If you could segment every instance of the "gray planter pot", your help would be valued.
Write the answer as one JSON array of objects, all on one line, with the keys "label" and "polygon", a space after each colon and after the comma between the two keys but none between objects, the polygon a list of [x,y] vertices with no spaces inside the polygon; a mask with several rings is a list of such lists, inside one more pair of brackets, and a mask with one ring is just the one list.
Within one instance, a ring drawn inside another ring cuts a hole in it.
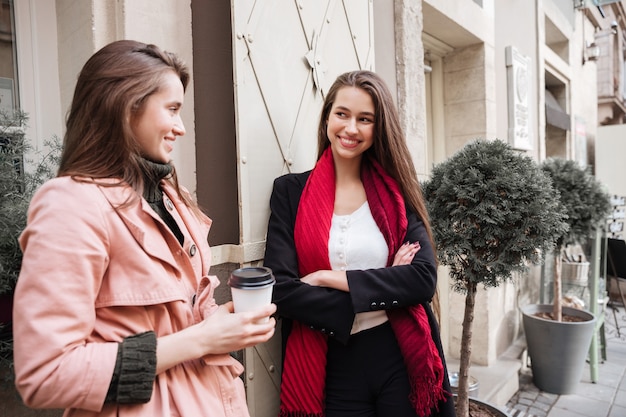
[{"label": "gray planter pot", "polygon": [[534,385],[543,391],[560,395],[573,393],[580,381],[588,353],[596,322],[595,316],[589,312],[563,306],[563,314],[578,317],[586,321],[576,322],[559,322],[540,318],[535,316],[536,313],[548,313],[552,311],[552,305],[530,305],[522,308],[523,323],[531,365]]}]

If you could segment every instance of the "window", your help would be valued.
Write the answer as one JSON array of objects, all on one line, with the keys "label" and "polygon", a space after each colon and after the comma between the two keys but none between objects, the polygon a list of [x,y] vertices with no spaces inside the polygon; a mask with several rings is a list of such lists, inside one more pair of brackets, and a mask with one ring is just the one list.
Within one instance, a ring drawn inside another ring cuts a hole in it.
[{"label": "window", "polygon": [[17,73],[16,54],[13,5],[13,0],[0,0],[0,111],[11,112],[19,105],[18,101],[17,86]]},{"label": "window", "polygon": [[8,189],[19,186],[23,168],[23,132],[21,128],[24,121],[21,113],[15,111],[18,107],[16,74],[17,76],[13,4],[13,0],[0,0],[0,161],[2,161],[0,172],[4,181],[12,183]]}]

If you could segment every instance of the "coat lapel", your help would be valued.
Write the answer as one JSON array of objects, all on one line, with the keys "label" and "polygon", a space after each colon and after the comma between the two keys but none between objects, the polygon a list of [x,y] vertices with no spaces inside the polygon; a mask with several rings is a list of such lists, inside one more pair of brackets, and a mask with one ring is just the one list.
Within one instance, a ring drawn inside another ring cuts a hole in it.
[{"label": "coat lapel", "polygon": [[180,268],[176,261],[170,248],[164,239],[161,231],[155,222],[164,223],[156,213],[150,208],[148,203],[143,199],[137,199],[131,203],[125,205],[127,202],[136,197],[134,190],[127,186],[99,186],[100,190],[127,227],[134,238],[146,253],[167,263],[180,270]]},{"label": "coat lapel", "polygon": [[[167,181],[162,181],[163,190],[171,200],[185,225],[187,231],[200,250],[198,251],[202,261],[202,275],[208,275],[211,262],[211,255],[208,243],[208,234],[213,220],[203,215],[202,219],[198,219],[195,215],[178,196],[176,191]],[[187,192],[184,188],[183,192]]]}]

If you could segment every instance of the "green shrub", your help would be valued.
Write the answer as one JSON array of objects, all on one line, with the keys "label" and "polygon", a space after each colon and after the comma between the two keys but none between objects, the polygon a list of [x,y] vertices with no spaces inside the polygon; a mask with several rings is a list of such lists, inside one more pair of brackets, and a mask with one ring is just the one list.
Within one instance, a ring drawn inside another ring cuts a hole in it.
[{"label": "green shrub", "polygon": [[588,168],[583,167],[576,161],[559,158],[548,158],[541,165],[541,169],[551,178],[554,187],[558,192],[559,200],[567,215],[566,221],[569,228],[557,238],[557,245],[555,251],[553,290],[554,296],[552,318],[557,321],[562,321],[562,302],[561,253],[567,244],[585,244],[590,237],[594,236],[594,231],[604,223],[611,209],[610,195],[605,190],[603,185],[593,176]]},{"label": "green shrub", "polygon": [[[15,286],[21,265],[22,255],[18,241],[19,235],[25,226],[29,202],[37,188],[47,180],[55,176],[60,156],[61,146],[60,140],[55,137],[45,143],[46,152],[35,152],[25,136],[25,129],[27,125],[28,117],[23,111],[17,111],[13,113],[0,112],[0,294],[11,294]],[[33,161],[26,159],[26,155],[33,155]],[[34,168],[27,170],[30,165]]]},{"label": "green shrub", "polygon": [[610,195],[605,190],[603,185],[593,176],[588,168],[583,167],[576,161],[559,158],[548,158],[541,164],[541,168],[552,180],[554,188],[558,190],[561,204],[565,207],[569,228],[567,232],[563,234],[556,244],[560,245],[575,244],[583,244],[591,237],[594,230],[605,221],[611,209]]},{"label": "green shrub", "polygon": [[[21,111],[9,113],[0,111],[0,295],[6,294],[12,296],[21,267],[22,255],[18,240],[20,235],[26,224],[28,206],[35,191],[47,180],[55,176],[62,148],[61,141],[56,136],[43,144],[47,152],[34,151],[24,134],[28,119],[27,114]],[[0,369],[6,369],[10,371],[3,374],[4,378],[13,379],[13,341],[10,323],[0,323]],[[33,160],[28,159],[27,155],[32,155]]]},{"label": "green shrub", "polygon": [[568,227],[564,223],[563,207],[559,205],[558,193],[552,186],[552,182],[531,158],[520,153],[501,140],[471,142],[449,159],[434,167],[430,181],[425,183],[424,190],[440,262],[449,266],[455,290],[464,294],[472,284],[481,284],[486,287],[495,287],[512,276],[514,271],[524,271],[530,263],[536,264],[542,261],[542,252],[553,250],[556,237],[564,234]]}]

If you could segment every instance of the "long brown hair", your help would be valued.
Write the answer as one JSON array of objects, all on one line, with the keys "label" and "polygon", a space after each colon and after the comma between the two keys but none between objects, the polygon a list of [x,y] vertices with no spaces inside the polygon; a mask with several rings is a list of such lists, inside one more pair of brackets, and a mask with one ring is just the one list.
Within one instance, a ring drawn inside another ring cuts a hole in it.
[{"label": "long brown hair", "polygon": [[[379,162],[386,171],[390,175],[397,181],[404,196],[406,203],[410,209],[414,210],[423,223],[432,245],[436,264],[437,260],[435,246],[425,202],[415,169],[406,142],[405,136],[400,124],[398,113],[391,94],[384,80],[374,72],[363,70],[358,70],[341,74],[331,86],[326,96],[321,113],[318,129],[318,160],[330,143],[327,134],[327,123],[329,115],[339,90],[345,87],[355,87],[363,90],[371,96],[374,105],[375,115],[373,145],[366,151],[365,155]],[[440,321],[440,306],[438,289],[436,289],[432,302],[435,317]]]},{"label": "long brown hair", "polygon": [[318,159],[330,144],[327,134],[327,123],[330,112],[339,90],[345,87],[355,87],[363,90],[370,95],[374,104],[375,119],[374,126],[374,143],[365,153],[369,158],[374,159],[397,181],[410,209],[414,210],[423,222],[432,242],[432,235],[425,203],[415,169],[408,149],[403,131],[400,125],[399,117],[390,92],[386,84],[378,74],[365,70],[359,70],[341,74],[335,81],[330,88],[326,96],[321,113],[318,130]]},{"label": "long brown hair", "polygon": [[[142,165],[139,148],[131,128],[131,122],[134,116],[140,114],[149,96],[158,92],[165,74],[173,72],[179,77],[185,91],[189,83],[190,74],[186,65],[179,57],[156,46],[131,40],[119,40],[106,45],[89,58],[79,74],[70,110],[67,117],[64,144],[58,175],[88,178],[93,181],[106,178],[115,178],[131,186],[141,195],[143,184]],[[169,179],[185,202],[195,209],[195,203],[180,191],[175,170]]]}]

